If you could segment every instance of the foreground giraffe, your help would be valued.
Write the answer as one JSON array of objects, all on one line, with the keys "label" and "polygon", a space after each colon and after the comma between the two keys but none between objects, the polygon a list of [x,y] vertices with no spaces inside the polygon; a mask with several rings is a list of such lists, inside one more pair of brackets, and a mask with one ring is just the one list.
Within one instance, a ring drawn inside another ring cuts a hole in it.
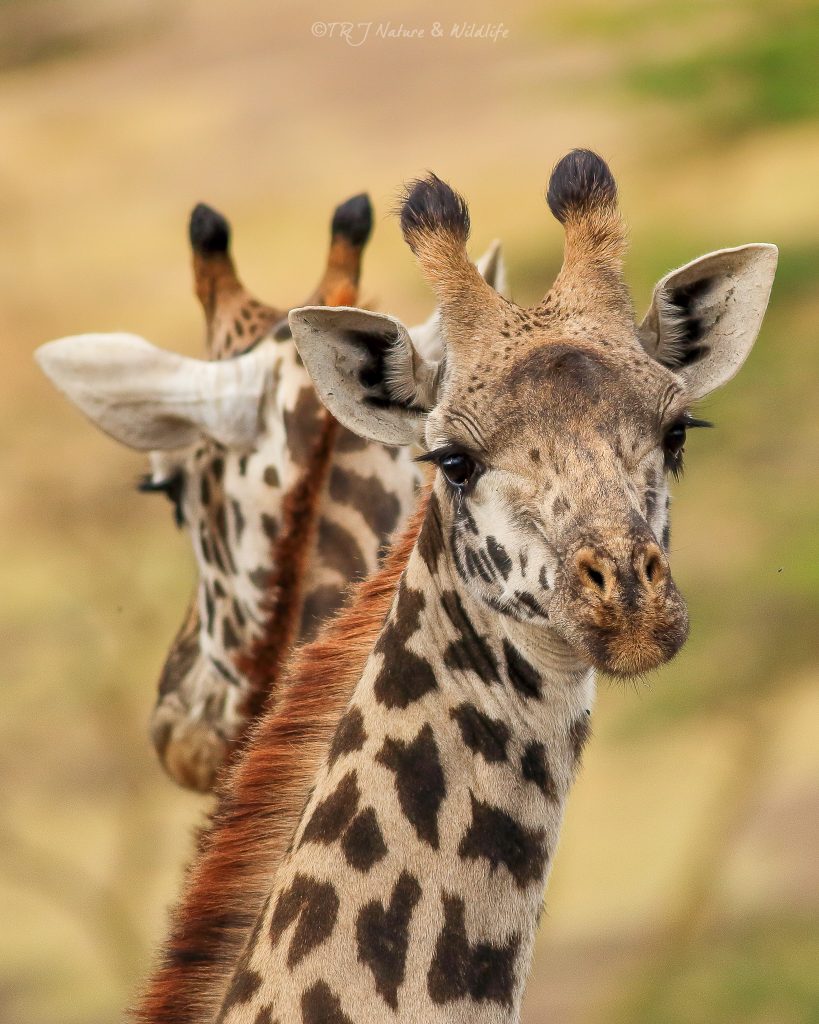
[{"label": "foreground giraffe", "polygon": [[[178,783],[204,792],[212,788],[218,769],[229,759],[275,686],[279,670],[294,641],[311,639],[321,623],[342,605],[348,585],[373,571],[413,505],[419,476],[408,452],[359,438],[339,425],[323,410],[290,336],[286,310],[259,303],[240,283],[230,253],[230,228],[224,217],[200,203],[193,211],[190,222],[195,288],[206,317],[208,362],[180,357],[128,335],[89,335],[52,342],[38,350],[39,363],[54,382],[102,429],[132,448],[151,449],[152,470],[139,489],[165,493],[173,503],[176,522],[190,533],[199,573],[198,589],[165,661],[150,732],[163,766]],[[373,214],[367,195],[356,195],[334,211],[327,266],[310,302],[348,305],[356,301],[362,251],[370,235]],[[505,272],[497,243],[478,262],[493,285],[505,289]],[[433,355],[441,349],[436,316],[412,331],[421,350]]]},{"label": "foreground giraffe", "polygon": [[[777,258],[775,246],[751,245],[710,254],[666,276],[657,285],[649,314],[637,327],[620,269],[625,240],[611,172],[595,154],[576,150],[556,165],[546,197],[566,236],[563,268],[543,303],[525,310],[493,294],[470,265],[465,252],[469,223],[465,202],[434,176],[414,184],[402,209],[403,233],[440,300],[446,355],[437,367],[419,355],[399,321],[360,310],[301,309],[289,316],[297,345],[327,407],[346,426],[384,444],[422,444],[437,471],[431,493],[383,570],[361,587],[353,604],[292,664],[283,700],[260,724],[231,777],[215,828],[193,872],[164,957],[137,1014],[146,1023],[216,1020],[222,1024],[373,1024],[377,1022],[514,1022],[518,1017],[539,912],[568,792],[589,732],[595,668],[624,677],[646,672],[671,658],[687,638],[687,615],[668,566],[668,473],[679,474],[693,403],[733,377],[751,349],[766,309]],[[325,700],[316,699],[316,679],[326,680]]]}]

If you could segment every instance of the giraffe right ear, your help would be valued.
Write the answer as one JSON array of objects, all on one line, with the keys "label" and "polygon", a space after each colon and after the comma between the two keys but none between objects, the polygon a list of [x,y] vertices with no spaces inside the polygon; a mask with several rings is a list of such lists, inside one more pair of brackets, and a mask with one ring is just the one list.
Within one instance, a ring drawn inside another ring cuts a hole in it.
[{"label": "giraffe right ear", "polygon": [[423,442],[426,415],[435,404],[439,378],[439,365],[424,359],[413,345],[408,328],[391,316],[349,307],[308,306],[290,311],[289,321],[295,343],[323,403],[338,421],[359,436],[391,445],[409,445]]}]

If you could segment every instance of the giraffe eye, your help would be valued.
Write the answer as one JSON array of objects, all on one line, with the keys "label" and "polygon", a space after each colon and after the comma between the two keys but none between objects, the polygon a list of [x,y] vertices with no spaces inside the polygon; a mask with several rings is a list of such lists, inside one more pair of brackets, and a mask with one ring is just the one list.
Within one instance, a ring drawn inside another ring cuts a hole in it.
[{"label": "giraffe eye", "polygon": [[683,458],[688,429],[695,427],[709,427],[713,425],[707,421],[696,419],[687,414],[671,424],[664,434],[663,443],[666,470],[671,472],[675,477],[679,477],[683,468]]},{"label": "giraffe eye", "polygon": [[454,487],[462,490],[467,487],[474,476],[476,471],[476,464],[468,454],[455,452],[444,456],[439,463],[440,468],[448,482]]}]

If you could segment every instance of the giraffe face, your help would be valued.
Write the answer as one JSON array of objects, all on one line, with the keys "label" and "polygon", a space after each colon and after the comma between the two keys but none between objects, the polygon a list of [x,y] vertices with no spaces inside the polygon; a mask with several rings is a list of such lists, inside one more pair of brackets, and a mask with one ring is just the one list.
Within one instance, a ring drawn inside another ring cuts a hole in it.
[{"label": "giraffe face", "polygon": [[512,352],[500,375],[495,364],[472,366],[464,382],[456,373],[426,423],[427,456],[440,469],[437,490],[448,554],[465,588],[504,617],[556,631],[590,663],[613,674],[630,675],[654,668],[675,654],[687,636],[687,615],[668,565],[668,476],[680,470],[686,427],[693,422],[685,387],[670,371],[647,356],[636,343],[613,352],[588,338],[539,335],[533,330],[522,353]]}]

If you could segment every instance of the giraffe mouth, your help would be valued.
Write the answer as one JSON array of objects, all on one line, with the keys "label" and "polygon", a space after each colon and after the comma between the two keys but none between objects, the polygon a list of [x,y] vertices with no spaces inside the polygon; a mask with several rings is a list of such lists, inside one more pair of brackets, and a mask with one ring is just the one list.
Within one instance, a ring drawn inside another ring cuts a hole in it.
[{"label": "giraffe mouth", "polygon": [[576,652],[606,674],[623,678],[640,676],[667,663],[679,652],[688,637],[689,623],[685,602],[674,585],[670,584],[662,598],[644,602],[637,608],[626,602],[605,602],[556,593],[551,615],[553,625]]}]

